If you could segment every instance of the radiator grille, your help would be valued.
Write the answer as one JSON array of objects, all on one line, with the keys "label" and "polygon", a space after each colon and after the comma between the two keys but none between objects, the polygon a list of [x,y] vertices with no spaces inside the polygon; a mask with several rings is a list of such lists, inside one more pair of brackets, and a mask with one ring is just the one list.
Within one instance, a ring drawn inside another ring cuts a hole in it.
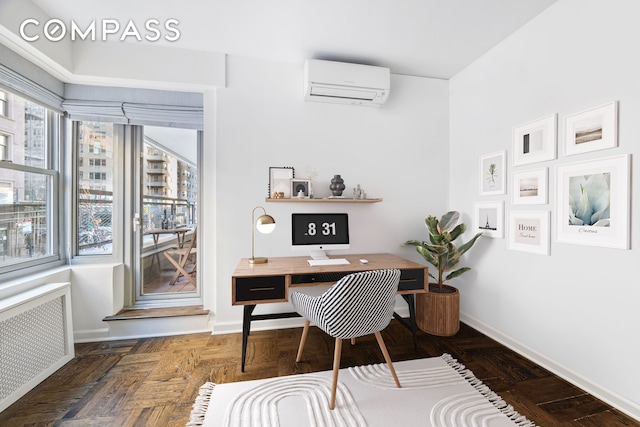
[{"label": "radiator grille", "polygon": [[49,368],[68,354],[66,334],[64,296],[60,296],[16,315],[0,323],[0,402],[8,396]]}]

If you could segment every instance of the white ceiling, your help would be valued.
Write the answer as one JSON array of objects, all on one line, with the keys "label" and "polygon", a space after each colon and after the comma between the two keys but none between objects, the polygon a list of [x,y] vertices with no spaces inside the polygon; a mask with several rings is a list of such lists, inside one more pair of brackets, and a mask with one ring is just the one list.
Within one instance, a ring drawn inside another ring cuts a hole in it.
[{"label": "white ceiling", "polygon": [[52,17],[68,22],[72,19],[81,26],[93,20],[116,19],[124,26],[131,18],[142,31],[148,18],[164,20],[171,18],[179,20],[180,39],[172,43],[161,41],[176,48],[203,51],[210,51],[255,58],[295,63],[302,63],[307,58],[328,59],[391,67],[392,73],[448,79],[454,75],[558,0],[262,0],[31,0]]}]

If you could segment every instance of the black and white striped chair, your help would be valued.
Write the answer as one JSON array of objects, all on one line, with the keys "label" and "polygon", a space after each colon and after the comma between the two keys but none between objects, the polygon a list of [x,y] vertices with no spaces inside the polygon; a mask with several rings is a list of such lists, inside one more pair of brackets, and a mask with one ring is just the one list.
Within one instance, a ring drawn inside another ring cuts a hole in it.
[{"label": "black and white striped chair", "polygon": [[374,333],[397,387],[401,387],[384,342],[380,333],[389,323],[393,315],[396,295],[401,271],[394,269],[387,270],[377,270],[355,273],[345,276],[320,296],[312,296],[299,292],[292,292],[290,300],[296,311],[306,319],[297,355],[296,362],[300,361],[309,328],[311,322],[335,339],[335,347],[333,369],[333,379],[330,403],[331,410],[335,407],[336,392],[342,345],[344,339],[350,340]]}]

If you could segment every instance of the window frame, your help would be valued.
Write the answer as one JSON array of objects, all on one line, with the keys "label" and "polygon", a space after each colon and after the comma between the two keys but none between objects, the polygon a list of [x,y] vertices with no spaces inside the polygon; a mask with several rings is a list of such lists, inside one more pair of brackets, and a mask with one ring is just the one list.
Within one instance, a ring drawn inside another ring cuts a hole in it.
[{"label": "window frame", "polygon": [[[0,161],[0,168],[21,172],[41,174],[51,178],[48,190],[49,198],[46,211],[47,233],[50,238],[47,242],[48,248],[51,254],[18,262],[0,266],[0,276],[4,282],[16,278],[64,265],[64,245],[63,230],[64,204],[62,200],[63,189],[60,174],[62,161],[61,157],[64,150],[62,143],[64,134],[62,123],[63,117],[60,113],[41,103],[19,94],[9,94],[15,96],[19,96],[44,108],[46,112],[45,118],[46,162],[45,168],[36,167],[7,161]],[[11,143],[11,134],[9,139]]]},{"label": "window frame", "polygon": [[4,94],[4,96],[0,98],[0,116],[5,118],[9,118],[10,109],[9,98],[10,100],[10,95],[9,93],[5,91],[0,89],[0,94]]},{"label": "window frame", "polygon": [[[95,120],[81,119],[75,120],[67,119],[70,130],[68,144],[71,153],[70,158],[69,173],[72,178],[70,186],[70,211],[68,228],[70,253],[69,262],[72,265],[123,263],[124,259],[125,236],[124,229],[124,203],[123,199],[124,189],[124,182],[122,178],[124,173],[124,145],[125,125],[111,122],[107,120]],[[88,121],[103,122],[113,125],[113,191],[112,198],[113,202],[112,215],[112,252],[105,254],[79,254],[78,207],[79,209],[78,187],[81,176],[78,170],[80,154],[93,154],[93,147],[89,151],[87,144],[78,144],[79,128],[80,124]]]}]

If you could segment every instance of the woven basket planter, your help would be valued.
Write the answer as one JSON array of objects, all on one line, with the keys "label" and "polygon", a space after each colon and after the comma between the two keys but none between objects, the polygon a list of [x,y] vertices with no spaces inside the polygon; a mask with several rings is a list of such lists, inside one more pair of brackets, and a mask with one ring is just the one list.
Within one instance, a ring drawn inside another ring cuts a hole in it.
[{"label": "woven basket planter", "polygon": [[444,285],[445,291],[441,293],[432,291],[438,289],[437,285],[429,284],[430,292],[416,295],[416,323],[419,329],[429,334],[440,336],[454,336],[460,329],[459,321],[460,301],[458,289],[452,286]]}]

